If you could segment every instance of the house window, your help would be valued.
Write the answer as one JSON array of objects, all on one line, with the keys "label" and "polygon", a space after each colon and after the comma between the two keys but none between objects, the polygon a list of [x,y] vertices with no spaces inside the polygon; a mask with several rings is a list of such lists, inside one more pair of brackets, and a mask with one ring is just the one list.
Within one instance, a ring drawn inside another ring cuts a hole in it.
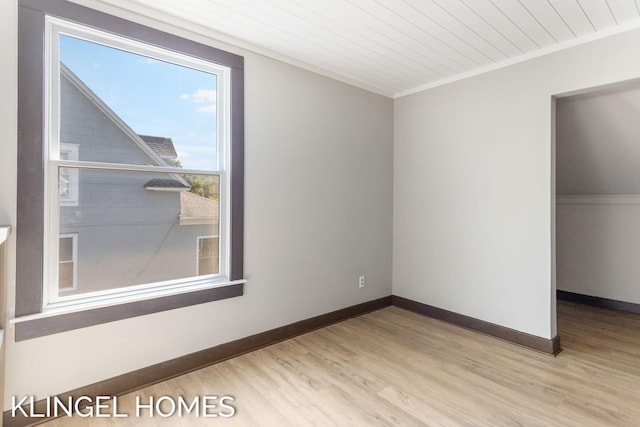
[{"label": "house window", "polygon": [[77,234],[65,234],[59,236],[58,265],[58,284],[60,292],[72,290],[76,289],[77,267]]},{"label": "house window", "polygon": [[[62,167],[59,169],[58,188],[59,204],[65,206],[77,206],[78,202],[78,170]],[[78,153],[78,144],[68,144],[60,143],[60,160],[79,160]]]},{"label": "house window", "polygon": [[[51,247],[45,253],[45,262],[58,269],[61,261],[54,248],[56,234],[82,233],[84,251],[73,292],[62,292],[63,286],[52,273],[49,277],[44,308],[74,305],[119,296],[128,298],[132,292],[202,286],[203,282],[192,273],[192,249],[185,244],[192,236],[205,234],[218,235],[228,222],[226,211],[229,192],[223,184],[228,183],[229,111],[229,67],[183,55],[52,17],[46,17],[49,59],[46,65],[49,122],[46,141],[48,149],[45,177],[56,182],[45,184],[45,188],[58,188],[57,196],[44,193]],[[215,258],[208,256],[206,270],[214,282],[228,282],[226,261],[227,249],[224,245]],[[186,215],[200,219],[190,225],[180,221]],[[180,194],[201,191],[204,196],[186,197]],[[79,148],[83,152],[82,162],[78,157]]]},{"label": "house window", "polygon": [[197,269],[197,275],[204,275],[217,274],[219,267],[219,241],[218,237],[198,237]]},{"label": "house window", "polygon": [[[240,295],[243,291],[243,61],[242,57],[64,1],[20,0],[19,110],[20,156],[18,161],[19,191],[18,215],[16,321],[16,340],[21,340],[79,327]],[[92,307],[100,306],[101,316],[91,316]],[[55,313],[62,309],[67,314],[57,322]],[[198,241],[198,251],[193,250],[193,241]],[[78,244],[83,248],[78,259]]]}]

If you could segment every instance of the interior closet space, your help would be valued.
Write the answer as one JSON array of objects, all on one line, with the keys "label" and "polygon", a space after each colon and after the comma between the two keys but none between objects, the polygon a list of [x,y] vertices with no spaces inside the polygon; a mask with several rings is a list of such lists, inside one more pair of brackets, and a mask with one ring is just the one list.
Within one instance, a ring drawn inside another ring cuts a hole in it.
[{"label": "interior closet space", "polygon": [[[561,299],[588,297],[610,308],[640,308],[640,216],[640,82],[632,81],[556,100],[556,275],[558,295]],[[627,303],[617,306],[615,302]]]}]

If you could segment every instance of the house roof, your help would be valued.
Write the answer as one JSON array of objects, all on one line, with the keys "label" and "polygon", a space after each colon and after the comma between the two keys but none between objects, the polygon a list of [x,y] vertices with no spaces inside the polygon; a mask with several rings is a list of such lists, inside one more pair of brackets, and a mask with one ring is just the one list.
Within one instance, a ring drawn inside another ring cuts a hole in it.
[{"label": "house roof", "polygon": [[182,181],[175,179],[170,179],[156,178],[149,181],[145,184],[145,189],[154,190],[187,190],[191,188]]},{"label": "house roof", "polygon": [[67,67],[64,63],[60,62],[60,75],[65,78],[73,85],[109,119],[121,130],[141,149],[145,152],[156,165],[164,166],[168,163],[150,147],[146,142],[142,140],[140,136],[136,134],[130,126],[126,123],[99,97],[74,73]]},{"label": "house roof", "polygon": [[[61,76],[65,78],[73,85],[127,136],[135,144],[143,150],[156,165],[163,166],[169,166],[168,160],[177,158],[177,154],[171,138],[143,135],[136,134],[130,126],[126,123],[100,98],[75,74],[64,63],[60,62],[60,70]],[[178,174],[170,174],[171,178],[163,179],[153,179],[145,184],[145,189],[160,191],[181,191],[188,190],[190,187],[186,181]]]},{"label": "house roof", "polygon": [[214,223],[218,223],[219,213],[219,204],[217,201],[203,197],[187,191],[180,192],[180,204],[181,208],[180,215],[180,224],[191,224]]},{"label": "house roof", "polygon": [[168,159],[174,160],[178,158],[172,139],[168,137],[153,136],[147,135],[138,135],[156,154],[163,158]]}]

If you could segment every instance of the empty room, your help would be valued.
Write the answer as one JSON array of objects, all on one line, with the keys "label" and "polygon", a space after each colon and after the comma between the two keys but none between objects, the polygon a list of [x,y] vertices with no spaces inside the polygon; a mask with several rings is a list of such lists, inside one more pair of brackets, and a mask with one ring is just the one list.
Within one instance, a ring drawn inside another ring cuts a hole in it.
[{"label": "empty room", "polygon": [[0,334],[0,426],[375,426],[628,426],[640,424],[640,284],[637,279],[640,244],[638,116],[640,112],[640,5],[637,0],[314,0],[3,0],[0,4],[0,51],[5,59],[0,74]]}]

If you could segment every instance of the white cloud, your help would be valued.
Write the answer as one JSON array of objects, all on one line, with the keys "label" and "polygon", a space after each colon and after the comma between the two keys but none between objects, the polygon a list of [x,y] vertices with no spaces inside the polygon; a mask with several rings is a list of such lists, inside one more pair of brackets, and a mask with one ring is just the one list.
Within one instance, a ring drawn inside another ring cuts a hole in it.
[{"label": "white cloud", "polygon": [[199,105],[196,108],[196,112],[212,114],[216,112],[216,99],[217,97],[216,90],[210,89],[198,89],[197,91],[191,94],[184,93],[179,97],[184,100],[191,99],[194,103]]},{"label": "white cloud", "polygon": [[216,103],[216,90],[206,89],[199,89],[192,95],[195,103]]}]

